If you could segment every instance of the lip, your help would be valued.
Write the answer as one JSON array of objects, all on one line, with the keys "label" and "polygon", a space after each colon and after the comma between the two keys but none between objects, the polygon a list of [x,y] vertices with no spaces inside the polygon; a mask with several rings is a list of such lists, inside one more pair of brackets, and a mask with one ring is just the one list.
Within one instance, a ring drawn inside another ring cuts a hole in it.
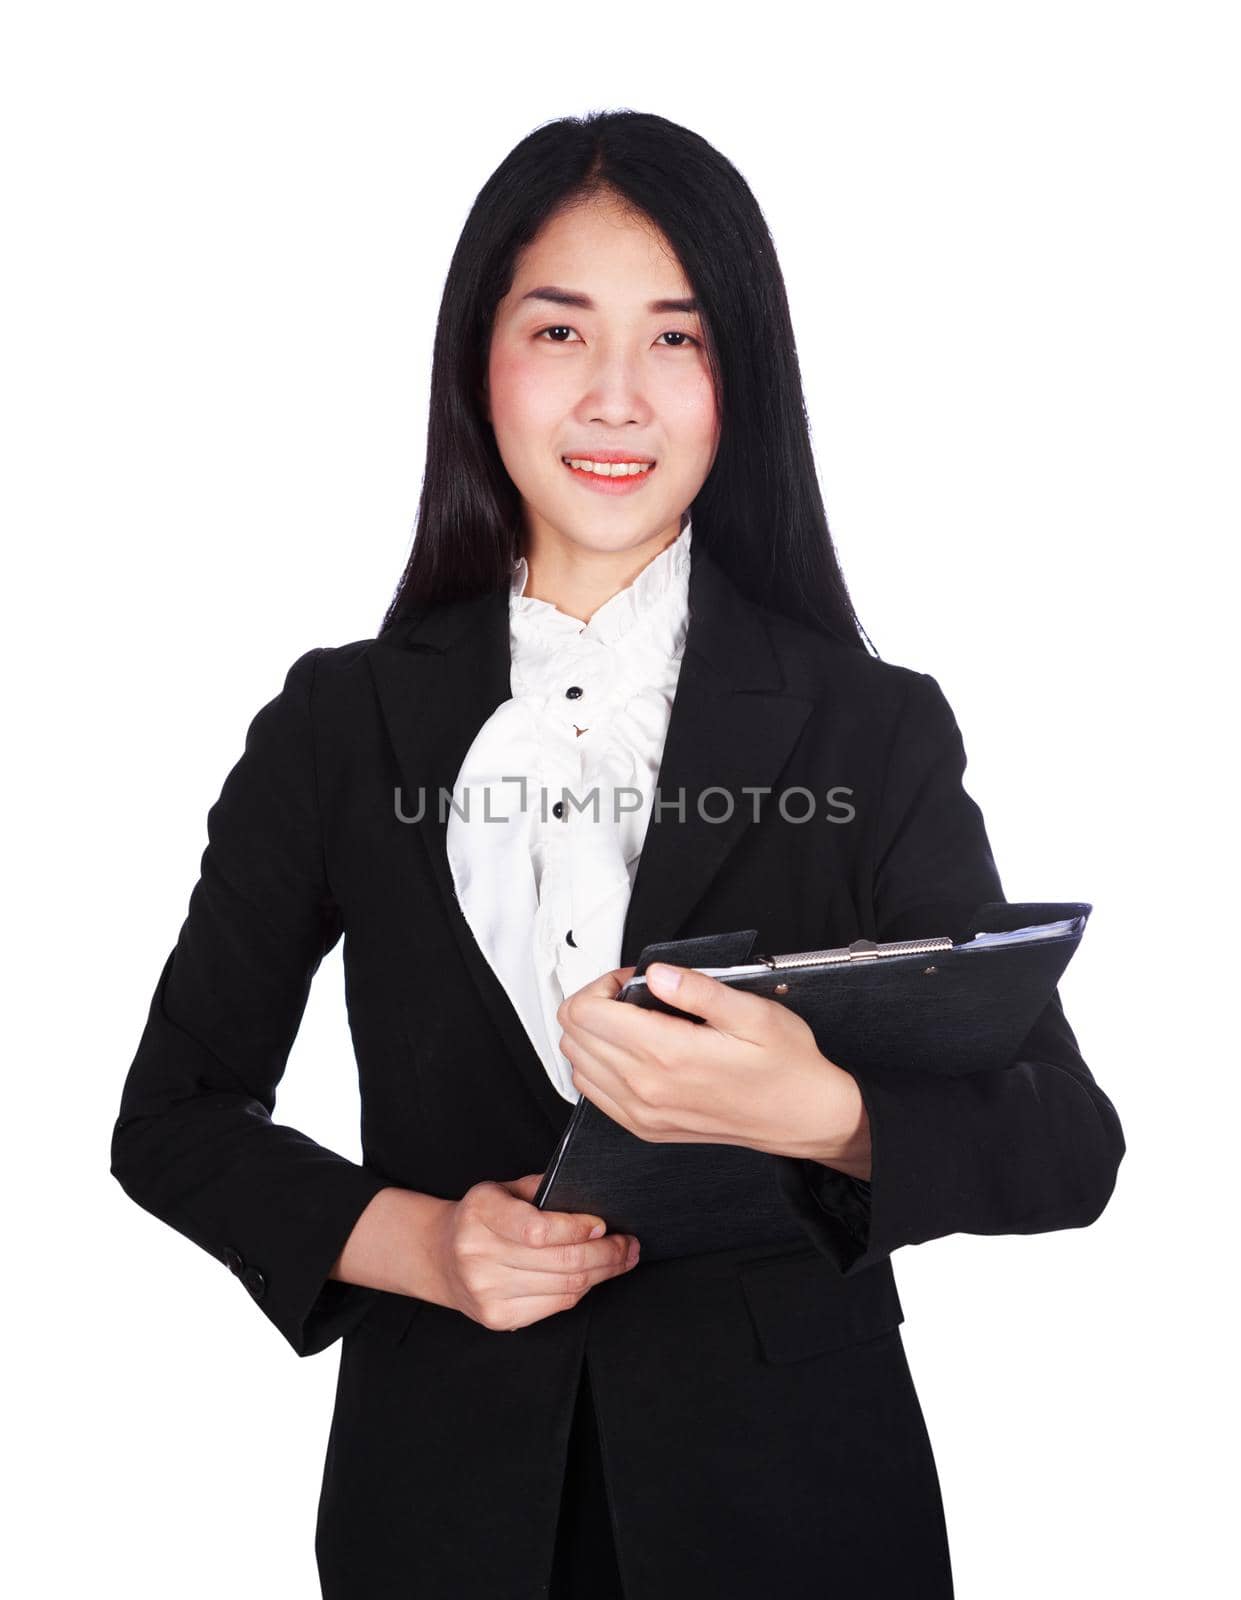
[{"label": "lip", "polygon": [[599,451],[572,457],[575,459],[588,459],[613,464],[621,462],[649,463],[649,471],[642,473],[625,475],[619,477],[601,476],[571,468],[562,457],[561,466],[578,484],[589,492],[607,495],[624,495],[636,492],[652,477],[658,466],[651,458],[618,451]]},{"label": "lip", "polygon": [[614,449],[586,449],[579,451],[570,451],[562,452],[562,460],[566,457],[573,459],[587,459],[607,464],[637,463],[654,465],[657,459],[648,454],[635,453]]}]

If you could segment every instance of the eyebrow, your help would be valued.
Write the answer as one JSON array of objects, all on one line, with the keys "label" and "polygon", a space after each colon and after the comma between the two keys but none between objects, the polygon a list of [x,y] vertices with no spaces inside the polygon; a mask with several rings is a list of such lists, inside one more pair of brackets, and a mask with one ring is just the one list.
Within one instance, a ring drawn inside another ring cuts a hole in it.
[{"label": "eyebrow", "polygon": [[[521,297],[522,302],[529,300],[537,300],[591,311],[597,308],[588,295],[554,286],[541,286],[530,291]],[[647,310],[654,314],[682,312],[690,314],[699,312],[701,306],[695,297],[659,299],[648,303]]]}]

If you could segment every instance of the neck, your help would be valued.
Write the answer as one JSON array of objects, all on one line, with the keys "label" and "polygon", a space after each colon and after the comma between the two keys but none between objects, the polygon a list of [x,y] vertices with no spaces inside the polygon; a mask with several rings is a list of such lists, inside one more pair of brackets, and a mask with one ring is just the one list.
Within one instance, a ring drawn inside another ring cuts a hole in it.
[{"label": "neck", "polygon": [[552,603],[558,610],[585,623],[610,598],[633,582],[645,567],[674,542],[681,532],[679,524],[638,545],[617,551],[601,551],[582,546],[549,531],[530,533],[524,554],[528,566],[524,596]]}]

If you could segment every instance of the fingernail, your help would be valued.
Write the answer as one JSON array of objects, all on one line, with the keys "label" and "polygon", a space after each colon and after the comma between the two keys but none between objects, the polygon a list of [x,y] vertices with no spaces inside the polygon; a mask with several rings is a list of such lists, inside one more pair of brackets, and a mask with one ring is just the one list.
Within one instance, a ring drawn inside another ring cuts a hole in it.
[{"label": "fingernail", "polygon": [[668,990],[674,990],[680,985],[682,978],[682,973],[679,969],[660,963],[654,963],[648,970],[647,976],[654,979],[657,985]]},{"label": "fingernail", "polygon": [[632,1267],[638,1260],[640,1253],[640,1243],[635,1239],[630,1245],[627,1257],[626,1265]]},{"label": "fingernail", "polygon": [[606,1224],[600,1223],[591,1229],[589,1237],[594,1238],[601,1236],[606,1230]]}]

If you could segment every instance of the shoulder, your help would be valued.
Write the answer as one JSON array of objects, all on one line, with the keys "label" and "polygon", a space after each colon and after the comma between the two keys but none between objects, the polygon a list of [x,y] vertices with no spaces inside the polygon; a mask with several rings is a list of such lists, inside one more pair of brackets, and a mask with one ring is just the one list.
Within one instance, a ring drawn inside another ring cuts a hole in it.
[{"label": "shoulder", "polygon": [[288,668],[285,689],[286,697],[291,689],[317,727],[331,726],[340,719],[353,720],[372,693],[372,676],[368,659],[374,651],[386,648],[381,640],[373,636],[336,644],[318,645],[305,649]]},{"label": "shoulder", "polygon": [[880,792],[893,797],[893,803],[904,804],[925,789],[929,774],[950,775],[958,781],[966,765],[965,743],[953,709],[934,675],[908,665],[884,660],[848,643],[781,615],[767,613],[764,618],[784,675],[784,692],[811,702],[805,736],[825,764],[835,768],[846,752],[859,771],[871,771]]},{"label": "shoulder", "polygon": [[312,646],[306,649],[296,658],[288,669],[288,674],[295,680],[305,684],[315,691],[354,679],[361,680],[366,675],[368,657],[376,650],[387,648],[382,639],[371,636],[341,644]]},{"label": "shoulder", "polygon": [[316,682],[336,679],[356,672],[360,666],[364,666],[366,657],[375,649],[383,646],[383,641],[376,637],[372,636],[340,644],[315,646],[306,652],[300,660],[309,662]]},{"label": "shoulder", "polygon": [[930,674],[911,666],[889,661],[806,624],[756,605],[783,673],[785,693],[836,706],[844,702],[864,714],[881,720],[898,719],[909,706],[916,711],[928,708],[944,698],[937,682]]}]

